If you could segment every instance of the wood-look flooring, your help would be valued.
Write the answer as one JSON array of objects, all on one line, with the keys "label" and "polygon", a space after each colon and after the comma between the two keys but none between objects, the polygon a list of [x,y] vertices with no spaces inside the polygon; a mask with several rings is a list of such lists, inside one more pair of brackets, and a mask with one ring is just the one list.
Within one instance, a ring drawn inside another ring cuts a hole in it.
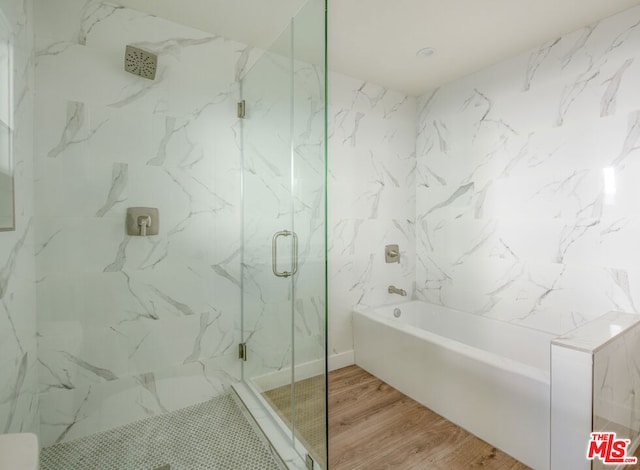
[{"label": "wood-look flooring", "polygon": [[[416,402],[357,366],[350,366],[329,373],[329,470],[464,470],[478,468],[502,470],[524,470],[528,467],[476,437]],[[320,376],[295,383],[295,398],[296,434],[318,462],[324,461],[324,419],[320,419],[324,414],[324,378]],[[292,387],[288,385],[264,393],[264,395],[285,422],[291,423],[291,405]]]},{"label": "wood-look flooring", "polygon": [[408,470],[425,470],[429,469],[464,470],[478,468],[502,470],[524,470],[528,467],[419,404],[357,366],[351,366],[329,373],[329,470],[381,470],[385,469]]}]

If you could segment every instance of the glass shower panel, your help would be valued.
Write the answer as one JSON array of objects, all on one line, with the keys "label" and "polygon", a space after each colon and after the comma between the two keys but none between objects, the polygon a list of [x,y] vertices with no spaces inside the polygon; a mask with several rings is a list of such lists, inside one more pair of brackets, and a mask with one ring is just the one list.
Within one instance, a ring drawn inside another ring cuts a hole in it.
[{"label": "glass shower panel", "polygon": [[294,396],[294,426],[297,438],[294,444],[301,455],[307,451],[322,468],[326,468],[326,383],[325,322],[326,317],[325,254],[325,79],[324,0],[310,0],[293,20],[293,47],[292,166],[293,230],[300,240],[298,250],[298,272],[293,278],[293,327],[294,376],[293,380]]},{"label": "glass shower panel", "polygon": [[326,468],[326,335],[325,123],[325,0],[309,0],[275,43],[262,56],[243,79],[242,96],[247,106],[243,124],[243,339],[248,349],[243,371],[244,380],[288,430],[295,450],[305,459],[308,453],[322,468]]}]

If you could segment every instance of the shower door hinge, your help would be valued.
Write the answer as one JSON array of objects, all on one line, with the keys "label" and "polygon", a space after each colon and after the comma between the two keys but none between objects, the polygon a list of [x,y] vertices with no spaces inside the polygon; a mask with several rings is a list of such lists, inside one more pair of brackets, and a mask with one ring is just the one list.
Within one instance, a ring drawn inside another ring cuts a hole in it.
[{"label": "shower door hinge", "polygon": [[238,353],[238,358],[244,361],[247,361],[247,350],[246,343],[241,343],[239,344]]},{"label": "shower door hinge", "polygon": [[307,470],[314,470],[314,461],[312,457],[308,454],[306,454],[305,462]]},{"label": "shower door hinge", "polygon": [[237,103],[237,117],[241,119],[245,118],[246,112],[246,104],[245,100],[242,100]]}]

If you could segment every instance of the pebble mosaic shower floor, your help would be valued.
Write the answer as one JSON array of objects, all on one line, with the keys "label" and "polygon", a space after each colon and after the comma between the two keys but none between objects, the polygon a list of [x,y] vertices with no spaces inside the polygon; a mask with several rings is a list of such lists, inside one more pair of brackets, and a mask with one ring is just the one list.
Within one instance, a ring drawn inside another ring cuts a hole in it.
[{"label": "pebble mosaic shower floor", "polygon": [[240,411],[230,395],[225,395],[203,403],[160,416],[150,418],[104,432],[44,448],[41,453],[41,470],[155,470],[168,464],[172,470],[280,470],[270,453]]}]

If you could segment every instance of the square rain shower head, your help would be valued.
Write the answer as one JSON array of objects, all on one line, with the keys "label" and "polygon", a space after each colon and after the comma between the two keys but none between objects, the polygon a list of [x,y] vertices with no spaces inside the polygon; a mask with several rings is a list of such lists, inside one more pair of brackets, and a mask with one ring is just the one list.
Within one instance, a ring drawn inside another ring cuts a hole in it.
[{"label": "square rain shower head", "polygon": [[157,55],[134,46],[126,45],[125,56],[124,69],[128,72],[151,80],[155,80],[157,65]]}]

